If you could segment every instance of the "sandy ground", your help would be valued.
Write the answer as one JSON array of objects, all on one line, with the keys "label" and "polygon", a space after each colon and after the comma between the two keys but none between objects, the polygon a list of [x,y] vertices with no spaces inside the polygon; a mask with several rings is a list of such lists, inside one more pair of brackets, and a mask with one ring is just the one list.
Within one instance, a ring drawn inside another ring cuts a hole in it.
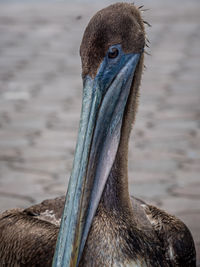
[{"label": "sandy ground", "polygon": [[[72,164],[81,106],[81,86],[79,47],[83,32],[91,16],[99,9],[107,5],[110,1],[104,1],[100,4],[95,2],[40,2],[0,1],[0,211],[14,207],[26,207],[47,198],[51,198],[65,193]],[[130,142],[129,163],[129,181],[130,193],[156,205],[180,217],[188,226],[193,234],[196,243],[199,260],[200,248],[200,138],[200,92],[199,88],[200,80],[200,51],[199,47],[200,39],[200,2],[195,0],[189,1],[149,1],[145,0],[135,2],[138,6],[144,3],[146,7],[151,9],[143,14],[144,18],[154,26],[147,29],[148,37],[151,42],[149,51],[152,56],[146,56],[146,69],[143,76],[139,111]]]}]

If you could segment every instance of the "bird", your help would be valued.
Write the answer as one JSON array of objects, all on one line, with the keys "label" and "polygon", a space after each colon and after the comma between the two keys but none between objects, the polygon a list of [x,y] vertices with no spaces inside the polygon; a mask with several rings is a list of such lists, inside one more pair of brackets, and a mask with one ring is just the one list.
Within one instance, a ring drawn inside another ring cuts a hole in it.
[{"label": "bird", "polygon": [[79,130],[73,166],[66,196],[50,199],[25,209],[14,209],[3,212],[0,216],[0,266],[28,266],[79,267],[106,266],[161,267],[182,266],[191,267],[196,266],[196,253],[193,239],[189,229],[181,220],[165,211],[129,195],[128,184],[128,143],[130,134],[134,125],[139,99],[139,89],[144,66],[144,56],[146,40],[145,27],[140,8],[131,3],[115,3],[97,12],[91,19],[85,30],[80,47],[80,53],[82,65],[83,93],[82,107]]}]

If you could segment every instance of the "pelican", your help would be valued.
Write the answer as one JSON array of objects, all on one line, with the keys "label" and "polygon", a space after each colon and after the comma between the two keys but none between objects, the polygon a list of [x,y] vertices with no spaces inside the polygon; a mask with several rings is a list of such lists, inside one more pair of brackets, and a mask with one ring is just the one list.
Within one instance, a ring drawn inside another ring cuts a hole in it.
[{"label": "pelican", "polygon": [[128,184],[128,142],[132,126],[134,122],[138,104],[139,89],[143,67],[145,40],[145,33],[144,24],[139,9],[132,4],[124,3],[117,3],[97,12],[90,21],[85,31],[80,48],[80,54],[82,62],[83,94],[82,108],[79,131],[73,166],[66,198],[62,197],[51,200],[46,200],[40,204],[24,209],[17,209],[6,211],[0,216],[0,266],[41,266],[72,267],[79,266],[83,267],[114,266],[156,267],[183,266],[189,267],[196,266],[194,241],[186,225],[177,218],[161,210],[138,199],[129,197]]}]

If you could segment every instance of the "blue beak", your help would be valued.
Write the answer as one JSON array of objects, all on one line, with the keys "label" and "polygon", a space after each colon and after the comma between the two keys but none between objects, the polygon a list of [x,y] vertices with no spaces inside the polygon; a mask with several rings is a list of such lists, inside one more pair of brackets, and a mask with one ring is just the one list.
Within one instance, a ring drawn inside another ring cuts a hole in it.
[{"label": "blue beak", "polygon": [[118,48],[119,54],[117,58],[111,59],[106,55],[98,70],[96,77],[93,79],[87,75],[84,81],[82,110],[78,137],[73,167],[67,192],[65,205],[58,238],[53,262],[53,266],[60,267],[78,266],[80,261],[93,219],[100,201],[105,185],[116,156],[120,140],[123,117],[133,78],[136,67],[140,58],[140,53],[125,54],[122,50],[121,45],[115,45],[109,49]]}]

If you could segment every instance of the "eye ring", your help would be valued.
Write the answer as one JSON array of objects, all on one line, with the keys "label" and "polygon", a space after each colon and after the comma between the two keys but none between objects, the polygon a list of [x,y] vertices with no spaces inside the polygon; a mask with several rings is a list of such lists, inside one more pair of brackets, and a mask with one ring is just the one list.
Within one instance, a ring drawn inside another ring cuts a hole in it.
[{"label": "eye ring", "polygon": [[108,58],[109,58],[113,59],[117,57],[119,53],[119,50],[115,47],[111,49],[112,50],[108,52]]}]

